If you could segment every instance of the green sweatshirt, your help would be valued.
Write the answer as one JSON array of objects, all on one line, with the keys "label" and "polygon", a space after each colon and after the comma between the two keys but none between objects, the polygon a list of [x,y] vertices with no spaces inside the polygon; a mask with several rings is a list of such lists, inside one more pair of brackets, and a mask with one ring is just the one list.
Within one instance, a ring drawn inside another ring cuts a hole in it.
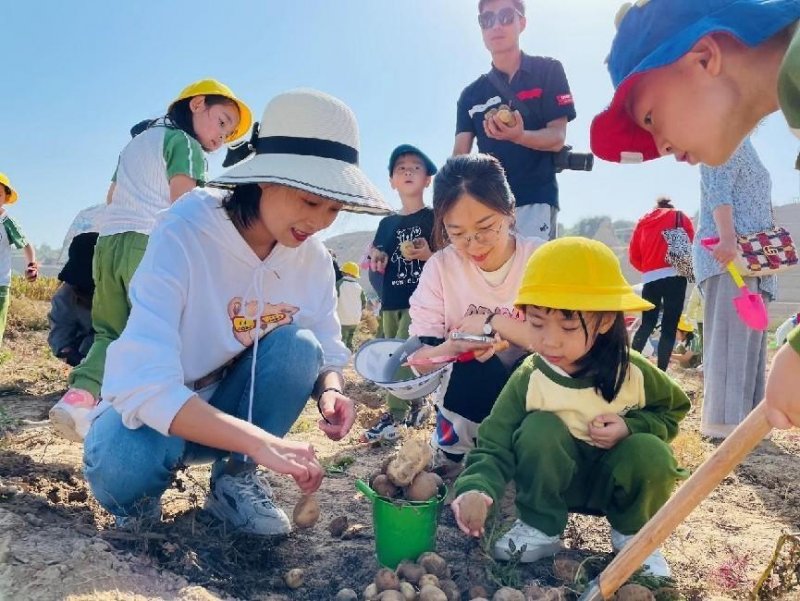
[{"label": "green sweatshirt", "polygon": [[594,390],[590,379],[578,379],[559,374],[537,355],[531,356],[512,374],[489,415],[479,427],[477,446],[468,455],[465,469],[454,485],[456,496],[470,490],[478,490],[487,494],[497,502],[501,499],[507,483],[513,476],[516,468],[513,447],[514,435],[529,412],[538,410],[555,412],[566,424],[573,436],[591,444],[588,434],[588,424],[598,415],[612,412],[622,416],[631,433],[650,433],[667,442],[671,441],[679,431],[679,424],[692,405],[687,396],[672,379],[636,352],[631,350],[628,376],[618,396],[610,403]]},{"label": "green sweatshirt", "polygon": [[[799,26],[785,54],[778,75],[778,97],[780,107],[792,131],[796,136],[800,137],[800,28]],[[800,155],[796,163],[796,168],[800,170]]]}]

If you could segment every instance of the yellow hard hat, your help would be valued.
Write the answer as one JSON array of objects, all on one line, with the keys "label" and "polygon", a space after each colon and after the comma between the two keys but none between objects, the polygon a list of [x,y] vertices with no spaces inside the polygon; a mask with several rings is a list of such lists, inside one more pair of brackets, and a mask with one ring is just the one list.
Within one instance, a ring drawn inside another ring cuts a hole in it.
[{"label": "yellow hard hat", "polygon": [[618,259],[610,248],[600,242],[581,237],[565,237],[548,242],[537,248],[529,258],[515,304],[519,306],[529,305],[577,311],[641,311],[653,309],[654,305],[634,293],[632,288],[623,276]]},{"label": "yellow hard hat", "polygon": [[677,326],[678,330],[686,332],[693,332],[695,328],[693,324],[690,322],[685,314],[682,314],[680,317],[679,322]]},{"label": "yellow hard hat", "polygon": [[6,187],[10,190],[10,195],[6,199],[6,204],[11,204],[15,203],[18,199],[18,195],[11,185],[8,176],[3,173],[0,173],[0,183]]},{"label": "yellow hard hat", "polygon": [[360,278],[360,269],[358,264],[352,261],[348,261],[343,264],[340,268],[342,272],[355,278]]},{"label": "yellow hard hat", "polygon": [[252,122],[252,114],[250,108],[241,100],[237,97],[229,87],[214,79],[204,79],[193,83],[184,88],[170,105],[170,109],[177,102],[191,97],[205,95],[218,95],[226,97],[236,103],[239,111],[240,120],[235,130],[228,136],[227,141],[231,142],[246,134],[250,129]]}]

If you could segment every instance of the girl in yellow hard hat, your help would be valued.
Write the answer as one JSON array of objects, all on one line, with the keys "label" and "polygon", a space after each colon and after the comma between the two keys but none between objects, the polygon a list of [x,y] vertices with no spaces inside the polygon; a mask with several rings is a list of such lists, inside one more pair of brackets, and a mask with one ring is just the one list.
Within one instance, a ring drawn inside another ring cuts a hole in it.
[{"label": "girl in yellow hard hat", "polygon": [[337,305],[337,314],[341,326],[342,340],[347,347],[352,350],[353,337],[360,322],[365,298],[363,290],[358,281],[360,276],[360,269],[357,263],[349,261],[340,266],[343,277],[336,283],[338,300]]},{"label": "girl in yellow hard hat", "polygon": [[[524,324],[498,315],[491,323],[497,335],[534,353],[513,373],[486,420],[479,426],[477,446],[468,456],[466,468],[454,485],[457,497],[452,505],[459,527],[470,536],[482,535],[483,520],[474,520],[466,507],[488,507],[501,499],[508,479],[515,479],[518,521],[494,546],[495,558],[510,560],[514,548],[521,549],[521,561],[530,562],[557,553],[570,510],[607,516],[612,528],[612,546],[619,551],[668,499],[678,478],[682,477],[668,444],[678,432],[678,425],[690,407],[689,399],[670,378],[629,347],[623,312],[648,310],[652,305],[635,294],[622,274],[618,260],[610,249],[598,241],[570,236],[549,242],[536,249],[528,262],[515,304],[526,312]],[[668,564],[658,550],[644,560],[648,570],[655,575],[669,576]],[[480,324],[468,318],[462,326],[468,332]]]},{"label": "girl in yellow hard hat", "polygon": [[11,250],[12,246],[23,250],[27,261],[26,278],[32,281],[38,277],[38,265],[36,261],[34,246],[27,241],[18,224],[6,211],[4,206],[15,203],[18,198],[18,194],[11,184],[7,175],[0,173],[0,346],[2,346],[10,302],[11,258]]},{"label": "girl in yellow hard hat", "polygon": [[143,255],[158,212],[166,209],[181,196],[206,180],[206,161],[204,152],[212,152],[245,134],[252,123],[251,110],[225,85],[212,78],[191,83],[172,101],[163,117],[136,125],[132,131],[133,138],[122,151],[107,196],[107,207],[101,224],[94,257],[93,274],[96,285],[92,311],[95,340],[87,356],[70,374],[68,391],[50,411],[50,420],[57,431],[67,438],[82,441],[89,424],[88,416],[97,403],[103,378],[106,350],[109,344],[118,338],[127,321],[131,306],[128,294],[130,281]]},{"label": "girl in yellow hard hat", "polygon": [[680,317],[676,332],[676,343],[674,351],[671,356],[672,360],[680,366],[684,368],[696,368],[702,363],[702,351],[701,342],[694,325],[684,313]]}]

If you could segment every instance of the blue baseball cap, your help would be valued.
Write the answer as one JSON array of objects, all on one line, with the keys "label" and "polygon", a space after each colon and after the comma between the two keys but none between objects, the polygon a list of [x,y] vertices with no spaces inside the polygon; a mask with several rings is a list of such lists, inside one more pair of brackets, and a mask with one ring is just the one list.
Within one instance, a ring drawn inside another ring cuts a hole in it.
[{"label": "blue baseball cap", "polygon": [[390,175],[392,174],[395,164],[400,157],[407,154],[412,154],[418,156],[422,161],[429,176],[434,176],[437,172],[437,168],[428,156],[416,147],[409,144],[403,144],[396,147],[392,152],[390,156],[388,168]]},{"label": "blue baseball cap", "polygon": [[590,131],[592,153],[607,161],[629,163],[649,160],[661,157],[651,134],[634,122],[627,110],[627,97],[634,84],[646,72],[672,64],[686,54],[704,36],[714,33],[729,34],[748,46],[756,46],[800,19],[800,0],[640,0],[622,6],[617,17],[617,30],[607,62],[615,92],[609,107],[594,118]]}]

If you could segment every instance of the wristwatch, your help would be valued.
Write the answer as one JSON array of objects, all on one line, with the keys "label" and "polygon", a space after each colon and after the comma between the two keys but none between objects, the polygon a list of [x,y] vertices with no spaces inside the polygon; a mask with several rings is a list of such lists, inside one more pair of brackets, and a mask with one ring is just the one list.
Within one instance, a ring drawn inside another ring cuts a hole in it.
[{"label": "wristwatch", "polygon": [[493,336],[495,333],[495,331],[491,324],[492,319],[498,314],[492,312],[486,319],[482,330],[484,335],[489,336]]}]

